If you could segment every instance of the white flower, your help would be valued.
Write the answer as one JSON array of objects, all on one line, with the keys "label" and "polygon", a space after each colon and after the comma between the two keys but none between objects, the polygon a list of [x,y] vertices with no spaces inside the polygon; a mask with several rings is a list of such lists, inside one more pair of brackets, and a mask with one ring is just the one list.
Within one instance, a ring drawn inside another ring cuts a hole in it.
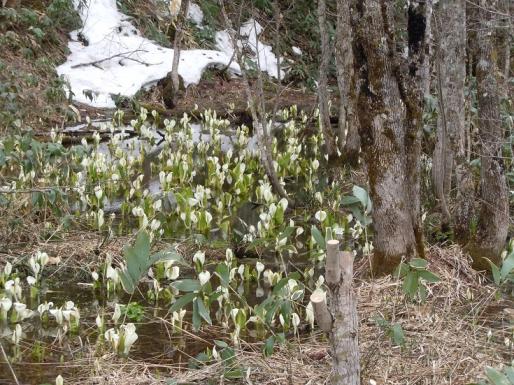
[{"label": "white flower", "polygon": [[179,266],[172,266],[172,267],[166,270],[166,275],[168,279],[173,280],[177,279],[178,278],[180,273],[180,269]]},{"label": "white flower", "polygon": [[60,375],[58,375],[55,380],[55,385],[63,385],[64,383],[63,377]]},{"label": "white flower", "polygon": [[12,270],[12,264],[10,262],[6,262],[5,266],[4,267],[4,275],[7,277],[11,274]]},{"label": "white flower", "polygon": [[123,331],[123,339],[124,337],[123,345],[124,351],[123,349],[123,354],[127,355],[128,354],[131,347],[135,342],[138,338],[135,325],[133,323],[129,323],[126,325],[122,325],[119,329]]},{"label": "white flower", "polygon": [[196,263],[198,262],[201,265],[199,266],[203,266],[203,265],[205,261],[205,253],[201,251],[199,251],[195,253],[193,257],[193,262]]},{"label": "white flower", "polygon": [[324,222],[327,216],[326,212],[321,210],[315,213],[315,218],[320,222]]},{"label": "white flower", "polygon": [[95,322],[97,326],[99,329],[103,328],[104,324],[104,322],[102,318],[102,317],[99,316],[101,315],[97,315],[97,318],[96,316]]},{"label": "white flower", "polygon": [[297,329],[300,323],[300,318],[298,314],[297,313],[293,313],[292,316],[292,323],[294,330],[295,334],[297,331]]},{"label": "white flower", "polygon": [[202,286],[206,284],[210,279],[211,275],[209,271],[205,271],[198,274],[198,278]]},{"label": "white flower", "polygon": [[319,167],[319,161],[316,159],[314,159],[311,164],[314,171],[316,171]]},{"label": "white flower", "polygon": [[306,322],[310,324],[312,330],[314,327],[314,322],[315,320],[313,307],[312,302],[309,302],[305,310],[305,318]]},{"label": "white flower", "polygon": [[26,280],[27,280],[28,285],[31,286],[35,285],[37,281],[36,278],[35,278],[31,276],[27,276]]},{"label": "white flower", "polygon": [[95,271],[94,270],[91,274],[92,278],[94,281],[98,281],[99,277],[99,274]]},{"label": "white flower", "polygon": [[20,324],[17,324],[13,333],[12,338],[12,342],[14,345],[18,345],[21,340],[22,336],[22,328]]},{"label": "white flower", "polygon": [[150,227],[152,231],[156,231],[160,228],[161,224],[159,220],[155,219],[153,219],[150,225]]},{"label": "white flower", "polygon": [[112,318],[112,319],[116,324],[121,316],[121,308],[120,304],[115,304],[115,307],[114,312]]},{"label": "white flower", "polygon": [[102,189],[100,185],[98,185],[94,187],[94,194],[99,202],[102,197],[103,193]]},{"label": "white flower", "polygon": [[11,308],[12,306],[12,300],[6,297],[4,297],[0,299],[0,311],[3,312],[7,313]]},{"label": "white flower", "polygon": [[264,264],[259,261],[257,261],[256,265],[256,269],[259,276],[263,272],[265,268]]}]

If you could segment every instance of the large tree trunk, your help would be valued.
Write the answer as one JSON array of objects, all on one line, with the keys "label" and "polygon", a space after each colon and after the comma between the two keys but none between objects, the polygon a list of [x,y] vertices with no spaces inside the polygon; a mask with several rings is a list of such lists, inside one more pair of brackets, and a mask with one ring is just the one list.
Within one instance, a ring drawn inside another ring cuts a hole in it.
[{"label": "large tree trunk", "polygon": [[373,217],[375,250],[372,269],[377,273],[393,271],[402,258],[408,259],[423,252],[423,242],[419,216],[419,160],[422,119],[423,93],[426,86],[426,42],[427,22],[424,2],[411,2],[408,15],[409,57],[405,60],[398,52],[393,19],[394,3],[377,0],[356,1],[352,0],[352,25],[354,36],[353,50],[355,61],[355,69],[359,75],[359,91],[358,104],[361,144],[367,166],[371,197],[374,203]]},{"label": "large tree trunk", "polygon": [[[435,65],[437,81],[436,85],[438,97],[437,139],[433,157],[432,177],[435,194],[441,209],[444,224],[449,225],[452,220],[449,209],[449,203],[453,168],[455,163],[459,194],[467,194],[464,181],[468,172],[466,153],[465,101],[464,91],[466,75],[466,23],[465,0],[442,0],[438,4],[435,16],[435,33],[438,47],[435,57]],[[465,215],[467,211],[463,204],[468,203],[457,200],[456,219],[456,224],[469,229],[469,218]]]},{"label": "large tree trunk", "polygon": [[353,66],[352,37],[350,19],[350,11],[349,0],[337,0],[337,20],[335,46],[335,54],[338,86],[340,98],[338,127],[339,131],[339,147],[345,160],[353,166],[357,166],[358,162],[360,147],[360,140],[358,130],[358,120],[355,113],[355,87],[356,83],[355,79]]},{"label": "large tree trunk", "polygon": [[494,28],[498,26],[496,13],[491,12],[487,9],[495,9],[497,1],[487,1],[480,1],[479,17],[480,23],[477,35],[477,62],[476,69],[478,104],[478,117],[481,158],[480,194],[481,200],[477,232],[476,236],[468,248],[474,262],[474,266],[479,269],[488,268],[486,257],[498,265],[501,261],[500,254],[505,245],[508,231],[509,220],[508,191],[501,151],[504,137],[500,114],[500,94],[498,78],[497,56],[493,49]]},{"label": "large tree trunk", "polygon": [[328,72],[332,49],[331,51],[329,37],[326,24],[326,0],[318,0],[318,17],[321,45],[321,56],[319,72],[318,97],[319,101],[319,124],[324,137],[326,155],[331,158],[337,156],[337,149],[331,128],[328,98]]}]

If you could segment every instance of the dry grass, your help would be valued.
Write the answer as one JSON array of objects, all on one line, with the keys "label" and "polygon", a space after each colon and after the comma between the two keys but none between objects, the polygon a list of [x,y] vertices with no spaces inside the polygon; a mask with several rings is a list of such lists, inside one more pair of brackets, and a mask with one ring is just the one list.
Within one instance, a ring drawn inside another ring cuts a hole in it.
[{"label": "dry grass", "polygon": [[[372,379],[378,384],[416,385],[441,384],[464,385],[475,381],[483,375],[486,365],[498,367],[512,360],[513,354],[511,345],[505,344],[513,337],[511,310],[514,306],[511,300],[495,300],[496,289],[487,283],[484,277],[471,269],[469,258],[457,247],[442,249],[433,247],[428,251],[429,269],[439,275],[441,282],[431,285],[429,297],[426,303],[418,304],[405,300],[401,290],[401,283],[390,277],[367,279],[367,261],[362,261],[357,270],[356,287],[359,303],[360,328],[359,333],[363,384],[369,384]],[[242,343],[237,352],[237,362],[249,372],[248,378],[238,382],[250,384],[328,384],[331,360],[325,336],[318,332],[301,338],[301,340],[293,339],[269,358],[264,358],[261,352],[263,343]],[[180,384],[221,384],[234,382],[223,378],[223,364],[219,363],[195,370],[187,370],[183,364],[165,364],[141,360],[121,361],[111,355],[96,357],[92,351],[88,358],[70,364],[79,369],[76,378],[66,378],[66,384],[166,384],[173,380]],[[393,346],[390,338],[371,319],[379,314],[391,322],[401,324],[407,340],[406,346],[402,348]],[[76,245],[70,244],[69,249],[76,249]],[[68,253],[64,247],[60,252]]]}]

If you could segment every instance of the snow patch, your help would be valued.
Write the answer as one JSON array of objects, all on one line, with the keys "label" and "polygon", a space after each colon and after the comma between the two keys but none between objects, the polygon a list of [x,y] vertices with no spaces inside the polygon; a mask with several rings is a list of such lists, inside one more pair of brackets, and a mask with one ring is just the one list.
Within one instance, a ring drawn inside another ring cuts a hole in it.
[{"label": "snow patch", "polygon": [[[119,11],[115,0],[72,0],[84,25],[81,29],[70,33],[71,40],[68,44],[70,54],[65,63],[57,67],[57,73],[68,81],[73,99],[78,102],[101,108],[115,108],[113,95],[132,97],[142,88],[152,85],[167,75],[172,70],[173,49],[163,47],[148,39],[144,38],[128,17]],[[229,33],[225,31],[218,31],[215,37],[217,50],[208,50],[194,49],[181,51],[178,73],[182,78],[186,87],[199,82],[203,72],[207,67],[227,67],[233,73],[240,73],[240,66],[233,58],[234,49]],[[250,19],[240,27],[241,41],[237,41],[240,48],[246,47],[252,52],[250,59],[256,67],[273,77],[278,78],[277,58],[270,46],[260,42],[259,37],[263,30],[262,26],[254,19]],[[200,28],[203,21],[203,12],[196,3],[191,3],[188,10],[188,17]],[[284,78],[285,70],[280,69],[280,78]]]},{"label": "snow patch", "polygon": [[198,4],[191,2],[189,5],[188,12],[188,16],[187,14],[188,19],[192,21],[199,27],[201,27],[203,22],[204,15],[202,10]]},{"label": "snow patch", "polygon": [[[272,47],[259,40],[259,37],[263,30],[263,28],[254,18],[250,19],[241,26],[239,32],[240,36],[244,38],[243,40],[237,42],[239,48],[246,47],[252,51],[253,55],[251,59],[257,68],[275,78],[278,78],[278,58],[272,51]],[[228,30],[217,32],[215,37],[216,43],[216,48],[229,56],[233,56],[234,48]],[[285,75],[285,71],[282,67],[280,70],[280,78],[283,79]]]},{"label": "snow patch", "polygon": [[[57,67],[58,74],[63,75],[70,85],[74,100],[96,107],[111,108],[116,107],[111,95],[132,96],[144,86],[163,78],[172,70],[173,50],[161,46],[143,37],[126,16],[119,12],[115,0],[90,0],[86,7],[80,0],[74,0],[74,4],[79,13],[83,23],[82,29],[70,33],[72,40],[68,45],[71,53],[65,63]],[[180,61],[178,71],[186,86],[198,83],[205,68],[215,66],[225,67],[230,63],[229,69],[236,74],[240,72],[239,64],[230,60],[231,56],[219,51],[194,49],[181,51]]]}]

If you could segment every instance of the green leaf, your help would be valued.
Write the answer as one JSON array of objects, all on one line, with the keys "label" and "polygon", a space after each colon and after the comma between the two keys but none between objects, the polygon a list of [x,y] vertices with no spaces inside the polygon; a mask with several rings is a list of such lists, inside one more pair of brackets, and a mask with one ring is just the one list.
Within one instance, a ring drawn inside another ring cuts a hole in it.
[{"label": "green leaf", "polygon": [[512,384],[505,375],[500,372],[497,370],[491,367],[486,367],[486,375],[489,380],[494,384],[492,385],[512,385]]},{"label": "green leaf", "polygon": [[225,370],[224,375],[225,378],[228,379],[239,379],[244,377],[244,371],[240,368],[237,368],[233,369],[229,369]]},{"label": "green leaf", "polygon": [[486,259],[490,265],[491,266],[491,270],[495,284],[499,286],[501,283],[501,273],[498,267],[489,259],[485,257],[483,258]]},{"label": "green leaf", "polygon": [[418,289],[419,282],[418,281],[418,275],[416,271],[410,271],[406,276],[404,280],[403,287],[404,292],[408,294],[409,296],[413,297],[416,293]]},{"label": "green leaf", "polygon": [[514,368],[511,366],[509,366],[505,368],[505,373],[509,380],[511,384],[514,384]]},{"label": "green leaf", "polygon": [[126,293],[131,294],[133,294],[135,289],[135,285],[133,279],[127,271],[123,270],[119,274],[123,289],[124,289]]},{"label": "green leaf", "polygon": [[317,244],[321,249],[326,250],[326,245],[325,240],[323,236],[316,226],[313,225],[311,228],[311,234]]},{"label": "green leaf", "polygon": [[401,325],[397,323],[391,327],[391,337],[392,339],[394,344],[398,346],[404,346],[405,344],[405,337],[403,329]]},{"label": "green leaf", "polygon": [[212,325],[212,323],[209,312],[204,303],[202,299],[198,297],[196,300],[196,302],[198,306],[198,311],[200,316],[210,325]]},{"label": "green leaf", "polygon": [[193,302],[193,309],[192,318],[193,330],[198,331],[201,325],[201,317],[198,304],[198,296]]},{"label": "green leaf", "polygon": [[357,198],[358,198],[362,206],[365,210],[366,213],[370,213],[372,209],[372,203],[366,190],[360,186],[354,185],[352,191],[353,195]]},{"label": "green leaf", "polygon": [[186,264],[183,258],[178,252],[174,251],[162,251],[155,254],[153,254],[150,258],[150,264],[152,265],[155,263],[162,261],[171,261],[171,260],[183,265],[187,265]]},{"label": "green leaf", "polygon": [[214,340],[215,345],[221,348],[227,348],[228,346],[229,345],[225,342],[220,340]]},{"label": "green leaf", "polygon": [[228,287],[230,282],[230,271],[228,267],[225,263],[219,263],[216,268],[215,272],[218,277],[220,278],[221,284],[224,287]]},{"label": "green leaf", "polygon": [[360,201],[357,197],[351,196],[344,196],[341,200],[341,205],[346,206],[350,206],[355,204],[360,203]]},{"label": "green leaf", "polygon": [[502,267],[500,272],[500,276],[502,281],[507,277],[514,268],[514,251],[507,256],[503,262]]},{"label": "green leaf", "polygon": [[170,308],[170,312],[178,311],[182,309],[188,304],[193,301],[193,299],[197,297],[197,293],[188,293],[179,298],[174,302]]},{"label": "green leaf", "polygon": [[178,290],[185,292],[190,292],[197,291],[201,289],[201,285],[199,281],[200,280],[188,279],[182,279],[184,280],[179,280],[172,283],[171,285]]},{"label": "green leaf", "polygon": [[263,352],[266,357],[268,357],[272,355],[274,350],[275,340],[274,336],[270,336],[266,341],[264,347]]},{"label": "green leaf", "polygon": [[439,277],[433,273],[429,271],[425,270],[420,270],[422,271],[418,271],[419,276],[425,280],[426,281],[431,283],[435,283],[440,281]]},{"label": "green leaf", "polygon": [[409,266],[406,264],[402,262],[398,265],[398,266],[394,273],[394,277],[403,278],[410,270]]},{"label": "green leaf", "polygon": [[427,266],[428,262],[424,259],[418,258],[413,258],[409,263],[409,264],[412,268],[421,269],[425,269]]},{"label": "green leaf", "polygon": [[273,294],[277,296],[285,285],[287,285],[289,279],[288,277],[284,277],[275,285],[273,289]]}]

